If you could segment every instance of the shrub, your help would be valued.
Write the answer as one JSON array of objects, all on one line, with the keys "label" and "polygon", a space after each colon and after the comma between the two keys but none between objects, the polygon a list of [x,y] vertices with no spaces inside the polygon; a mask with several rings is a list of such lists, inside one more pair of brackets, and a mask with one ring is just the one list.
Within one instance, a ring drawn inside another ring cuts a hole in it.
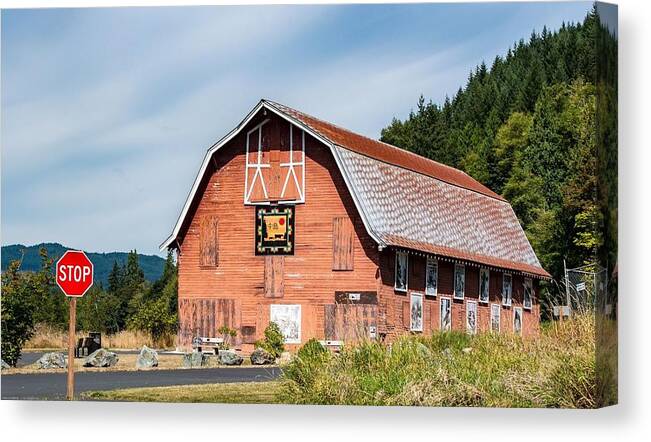
[{"label": "shrub", "polygon": [[140,330],[150,334],[153,340],[160,340],[165,334],[175,333],[177,329],[178,319],[177,315],[170,312],[168,308],[168,302],[164,297],[158,299],[146,302],[139,308],[129,320],[128,327],[133,330]]},{"label": "shrub", "polygon": [[230,349],[230,345],[232,340],[237,334],[237,330],[231,328],[225,325],[223,325],[216,331],[222,336],[223,342],[218,345],[218,350],[226,350]]},{"label": "shrub", "polygon": [[14,367],[20,357],[23,346],[33,336],[35,324],[35,309],[52,297],[51,291],[53,278],[51,271],[52,260],[48,258],[45,249],[40,248],[41,270],[37,272],[20,272],[21,261],[17,260],[10,263],[7,269],[2,275],[1,281],[2,285],[0,302],[1,306],[1,350],[3,361]]},{"label": "shrub", "polygon": [[269,353],[275,358],[279,357],[284,350],[284,337],[278,325],[274,322],[270,322],[264,332],[264,339],[255,343],[255,346],[263,349]]}]

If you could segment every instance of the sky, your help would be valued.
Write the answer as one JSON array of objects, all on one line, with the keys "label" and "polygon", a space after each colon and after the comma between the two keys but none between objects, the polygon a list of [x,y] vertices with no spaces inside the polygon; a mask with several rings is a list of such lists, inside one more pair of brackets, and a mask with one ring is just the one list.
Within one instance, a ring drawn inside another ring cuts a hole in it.
[{"label": "sky", "polygon": [[55,242],[79,249],[103,252],[137,249],[140,253],[159,254],[158,246],[170,234],[207,149],[241,121],[262,97],[274,100],[376,139],[393,118],[406,118],[421,94],[437,103],[464,85],[471,69],[483,60],[489,64],[522,37],[527,40],[533,30],[556,29],[564,22],[580,22],[591,7],[589,2],[283,6],[240,6],[3,10],[1,20],[1,244]]}]

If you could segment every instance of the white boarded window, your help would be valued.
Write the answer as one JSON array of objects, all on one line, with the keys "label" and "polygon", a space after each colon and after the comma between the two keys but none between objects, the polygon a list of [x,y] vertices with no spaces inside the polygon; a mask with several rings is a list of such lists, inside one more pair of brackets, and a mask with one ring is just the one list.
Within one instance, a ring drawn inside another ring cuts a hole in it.
[{"label": "white boarded window", "polygon": [[515,334],[520,335],[522,334],[522,330],[523,312],[522,307],[515,307],[514,309],[513,320],[513,330]]},{"label": "white boarded window", "polygon": [[465,289],[465,265],[461,264],[455,264],[454,271],[454,299],[464,299]]},{"label": "white boarded window", "polygon": [[500,318],[501,306],[498,304],[491,304],[491,313],[490,322],[491,332],[498,333],[500,332]]},{"label": "white boarded window", "polygon": [[479,301],[483,303],[488,303],[490,295],[489,291],[490,285],[490,272],[488,269],[482,268],[479,275]]},{"label": "white boarded window", "polygon": [[407,291],[408,275],[408,257],[407,253],[403,252],[396,252],[395,275],[395,284],[394,286],[396,291]]},{"label": "white boarded window", "polygon": [[502,301],[503,305],[507,306],[511,306],[512,302],[512,275],[504,272],[503,276],[502,297]]},{"label": "white boarded window", "polygon": [[533,292],[533,283],[531,278],[525,278],[524,281],[524,292],[523,305],[525,309],[529,310],[532,308]]},{"label": "white boarded window", "polygon": [[477,302],[473,301],[466,301],[466,329],[468,333],[473,335],[477,333]]},{"label": "white boarded window", "polygon": [[436,259],[429,257],[428,256],[426,266],[426,289],[425,294],[428,296],[437,296],[438,274],[438,263]]},{"label": "white boarded window", "polygon": [[279,327],[285,339],[285,343],[290,344],[301,344],[301,305],[291,304],[272,304],[270,307],[270,322],[276,323]]},{"label": "white boarded window", "polygon": [[440,329],[443,331],[447,331],[451,330],[451,299],[447,297],[440,297]]},{"label": "white boarded window", "polygon": [[421,293],[411,293],[410,298],[410,331],[414,331],[423,332],[423,296]]}]

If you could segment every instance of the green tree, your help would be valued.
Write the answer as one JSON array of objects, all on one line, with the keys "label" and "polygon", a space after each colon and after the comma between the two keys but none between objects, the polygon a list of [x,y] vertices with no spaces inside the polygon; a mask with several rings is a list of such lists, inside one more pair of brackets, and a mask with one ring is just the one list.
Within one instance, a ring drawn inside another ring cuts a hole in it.
[{"label": "green tree", "polygon": [[277,323],[271,321],[264,331],[264,339],[256,342],[255,346],[263,349],[276,358],[282,354],[284,350],[284,337]]},{"label": "green tree", "polygon": [[0,297],[0,310],[2,339],[1,344],[2,357],[10,366],[15,366],[20,357],[23,345],[30,339],[33,334],[35,325],[34,312],[39,302],[47,299],[51,294],[52,281],[51,260],[47,257],[47,253],[42,248],[41,252],[42,264],[41,271],[34,273],[20,271],[20,261],[13,261],[2,275],[2,291]]},{"label": "green tree", "polygon": [[175,333],[178,325],[178,318],[176,314],[170,313],[167,301],[162,298],[149,301],[141,305],[139,309],[130,317],[128,325],[129,329],[140,330],[149,333],[154,340],[158,340],[162,337],[167,334]]}]

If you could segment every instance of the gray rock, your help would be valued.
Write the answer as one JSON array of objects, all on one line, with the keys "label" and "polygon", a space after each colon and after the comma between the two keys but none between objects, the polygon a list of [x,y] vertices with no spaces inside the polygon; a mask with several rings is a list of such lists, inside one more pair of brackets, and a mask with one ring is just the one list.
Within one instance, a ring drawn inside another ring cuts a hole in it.
[{"label": "gray rock", "polygon": [[473,350],[473,348],[471,347],[465,347],[467,348],[463,348],[462,351],[463,353],[468,354],[472,352]]},{"label": "gray rock", "polygon": [[67,358],[64,353],[56,352],[50,352],[52,353],[47,353],[37,360],[35,364],[38,369],[48,369],[63,368],[67,368]]},{"label": "gray rock", "polygon": [[220,364],[227,365],[241,365],[243,362],[243,358],[239,355],[232,351],[221,350],[223,351],[219,351],[218,358]]},{"label": "gray rock", "polygon": [[85,358],[83,365],[85,367],[110,367],[116,365],[119,359],[118,355],[103,348],[100,348]]},{"label": "gray rock", "polygon": [[136,360],[136,368],[140,369],[144,369],[158,366],[158,359],[156,351],[147,347],[148,346],[143,346]]},{"label": "gray rock", "polygon": [[265,350],[261,348],[256,348],[250,356],[251,362],[254,365],[262,365],[271,364],[275,362],[275,358],[270,353]]},{"label": "gray rock", "polygon": [[209,359],[207,355],[204,355],[202,352],[194,351],[190,353],[185,353],[183,356],[183,367],[188,368],[196,368],[208,365]]},{"label": "gray rock", "polygon": [[5,361],[0,359],[1,361],[1,368],[2,370],[10,368],[10,367]]}]

